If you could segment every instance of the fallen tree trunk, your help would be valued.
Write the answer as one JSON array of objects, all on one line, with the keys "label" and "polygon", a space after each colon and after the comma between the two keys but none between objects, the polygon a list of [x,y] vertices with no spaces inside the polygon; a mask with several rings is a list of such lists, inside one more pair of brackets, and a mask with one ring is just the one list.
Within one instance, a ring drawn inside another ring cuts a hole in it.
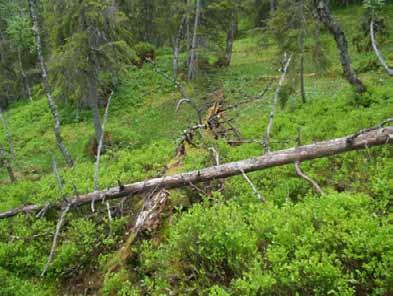
[{"label": "fallen tree trunk", "polygon": [[[117,187],[102,191],[74,197],[65,201],[54,203],[52,207],[60,209],[65,203],[69,203],[71,207],[76,207],[88,204],[94,199],[100,201],[120,198],[134,194],[172,188],[184,187],[194,183],[209,181],[215,179],[225,178],[240,174],[269,168],[282,165],[325,157],[334,155],[349,151],[360,150],[393,142],[393,126],[382,128],[372,128],[346,137],[329,140],[274,152],[254,158],[228,163],[199,170],[138,182],[131,184]],[[31,213],[41,209],[46,205],[30,205],[0,213],[0,219],[14,216],[23,213]]]}]

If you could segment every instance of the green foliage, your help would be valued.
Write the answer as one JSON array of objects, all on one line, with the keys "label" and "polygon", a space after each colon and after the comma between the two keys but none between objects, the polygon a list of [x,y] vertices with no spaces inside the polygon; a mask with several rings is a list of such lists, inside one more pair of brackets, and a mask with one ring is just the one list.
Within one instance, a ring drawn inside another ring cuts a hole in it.
[{"label": "green foliage", "polygon": [[[193,190],[171,191],[171,209],[177,214],[164,219],[164,225],[157,235],[142,233],[132,247],[133,256],[118,269],[103,275],[109,262],[121,261],[118,254],[141,200],[137,195],[127,202],[132,215],[107,222],[105,209],[97,204],[98,212],[93,215],[88,208],[72,209],[66,219],[53,260],[45,278],[39,277],[50,249],[59,213],[52,208],[42,220],[27,215],[0,221],[0,295],[56,295],[60,293],[83,293],[85,287],[79,287],[81,278],[93,283],[91,289],[106,295],[165,295],[169,293],[184,295],[199,293],[209,295],[358,295],[389,295],[393,293],[392,264],[393,234],[392,224],[393,168],[392,147],[385,146],[302,163],[302,169],[322,186],[327,195],[318,199],[309,183],[296,176],[292,165],[248,174],[256,187],[269,201],[261,205],[242,176],[226,179],[224,191],[205,198],[204,203],[192,206],[191,202],[202,201]],[[188,105],[175,113],[180,95],[171,82],[158,75],[148,63],[141,69],[129,66],[139,55],[154,51],[160,69],[170,74],[172,59],[168,44],[186,8],[175,1],[163,12],[164,1],[125,1],[115,19],[120,22],[138,24],[125,34],[125,26],[116,23],[112,41],[98,46],[100,66],[111,65],[97,76],[103,98],[111,88],[115,89],[106,130],[113,142],[101,159],[100,188],[143,180],[160,175],[175,154],[176,142],[185,128],[196,121],[195,113]],[[60,196],[73,196],[73,183],[81,194],[93,191],[94,161],[86,155],[85,148],[93,132],[90,124],[91,112],[72,106],[84,98],[86,77],[89,34],[79,28],[79,9],[75,1],[42,1],[45,12],[42,19],[47,29],[47,55],[50,59],[50,76],[56,72],[54,90],[61,102],[59,106],[64,138],[76,160],[76,165],[71,171],[59,160],[60,173],[65,183],[64,192],[59,189],[51,168],[51,154],[55,147],[50,113],[40,87],[36,86],[34,102],[15,102],[7,112],[18,161],[16,169],[19,182],[9,185],[4,168],[0,168],[0,209],[5,210],[27,204],[59,200]],[[381,69],[370,70],[366,65],[374,56],[360,51],[352,55],[355,65],[364,68],[361,77],[367,82],[368,92],[360,96],[353,93],[340,75],[341,68],[333,63],[323,71],[310,60],[318,41],[310,36],[306,41],[306,91],[310,100],[302,105],[293,77],[298,75],[294,65],[290,76],[291,82],[282,89],[282,108],[277,108],[272,134],[272,150],[295,146],[298,127],[304,144],[346,135],[366,127],[374,126],[391,116],[393,90],[389,78],[382,75]],[[222,88],[227,104],[235,104],[250,96],[258,95],[272,79],[279,75],[277,57],[282,52],[272,34],[242,30],[243,38],[235,41],[232,66],[208,71],[195,83],[182,83],[197,105],[204,108],[211,103],[208,93]],[[216,141],[195,137],[197,146],[189,149],[178,169],[185,171],[213,165],[212,155],[204,147],[217,147],[222,163],[261,155],[262,147],[257,143],[229,146],[224,139]],[[204,5],[200,35],[206,34],[207,46],[198,52],[203,63],[209,66],[221,53],[230,7],[230,0]],[[224,113],[240,131],[244,139],[261,139],[268,119],[275,84],[263,98]],[[349,36],[355,35],[363,7],[340,10],[337,15]],[[87,18],[107,33],[104,21],[107,3],[86,0]],[[331,62],[339,59],[332,39],[322,30],[323,55]],[[143,14],[143,2],[152,6],[157,15],[143,22],[124,6],[138,5],[138,15]],[[285,32],[286,49],[297,51],[298,25],[295,21],[293,30]],[[19,85],[12,75],[1,81],[2,91],[7,85],[17,89]],[[247,30],[254,11],[245,17],[240,13],[240,27]],[[15,63],[8,38],[4,44],[7,58]],[[146,38],[138,34],[150,23],[155,26]],[[280,27],[289,14],[277,15],[274,21]],[[388,53],[390,45],[385,41],[380,47]],[[392,9],[380,12],[388,19]],[[29,65],[33,62],[28,54],[23,60]],[[213,182],[197,186],[216,188]],[[307,23],[308,33],[317,28]],[[5,143],[4,135],[0,134],[0,142]]]},{"label": "green foliage", "polygon": [[134,289],[131,282],[128,278],[127,272],[124,270],[119,271],[121,272],[107,274],[105,278],[102,290],[102,294],[105,296],[115,295],[122,296],[135,296],[140,295],[140,291]]},{"label": "green foliage", "polygon": [[[296,205],[287,202],[281,209],[270,205],[262,206],[254,202],[241,205],[235,201],[227,203],[219,202],[210,207],[207,203],[193,207],[190,212],[182,216],[171,231],[168,242],[158,249],[147,246],[144,251],[142,267],[153,272],[152,276],[168,282],[155,288],[157,292],[167,285],[179,292],[205,289],[212,295],[227,295],[228,288],[231,295],[258,295],[262,293],[268,295],[306,294],[323,295],[329,294],[352,295],[361,290],[373,295],[386,295],[392,291],[391,272],[393,267],[392,263],[393,231],[389,217],[379,217],[373,214],[374,207],[371,199],[361,195],[342,195],[332,194],[321,199],[309,198]],[[176,280],[170,280],[175,276]]]}]

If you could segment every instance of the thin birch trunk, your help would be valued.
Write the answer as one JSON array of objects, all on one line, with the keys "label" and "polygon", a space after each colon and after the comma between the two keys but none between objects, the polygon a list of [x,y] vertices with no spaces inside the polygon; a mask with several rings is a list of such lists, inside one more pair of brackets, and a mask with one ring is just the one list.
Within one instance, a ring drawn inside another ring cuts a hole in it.
[{"label": "thin birch trunk", "polygon": [[12,136],[9,130],[8,122],[4,115],[3,111],[0,106],[0,120],[3,126],[4,134],[8,144],[11,158],[12,162],[15,163],[16,161],[16,156],[14,148]]},{"label": "thin birch trunk", "polygon": [[233,8],[231,15],[231,21],[228,30],[227,35],[226,46],[225,57],[225,61],[226,65],[230,65],[232,60],[233,46],[235,36],[237,25],[236,14],[234,9]]},{"label": "thin birch trunk", "polygon": [[2,145],[0,143],[0,161],[6,169],[10,179],[12,183],[14,183],[16,182],[16,178],[11,165],[8,159],[6,151]]},{"label": "thin birch trunk", "polygon": [[197,42],[197,36],[199,23],[200,11],[200,0],[197,0],[196,4],[195,19],[193,33],[191,48],[189,63],[189,66],[188,79],[191,80],[195,78],[197,73],[197,56],[196,52]]},{"label": "thin birch trunk", "polygon": [[51,112],[54,120],[54,131],[56,143],[66,162],[69,167],[72,167],[74,163],[72,158],[70,154],[64,144],[62,136],[61,131],[60,121],[57,106],[52,96],[52,91],[49,83],[46,63],[43,54],[40,28],[38,19],[37,10],[36,0],[28,0],[30,14],[33,26],[33,31],[35,38],[35,43],[40,67],[41,71],[42,81],[47,95],[48,103]]},{"label": "thin birch trunk", "polygon": [[288,58],[286,54],[285,53],[283,63],[284,65],[282,69],[281,68],[282,73],[280,78],[279,83],[276,89],[272,105],[272,109],[270,114],[268,123],[267,128],[265,134],[263,138],[263,144],[265,153],[269,153],[270,151],[270,135],[272,130],[274,117],[275,117],[276,108],[280,93],[282,87],[285,81],[286,76],[292,57],[292,53]]},{"label": "thin birch trunk", "polygon": [[180,42],[183,30],[184,24],[186,20],[186,15],[183,15],[180,23],[179,28],[175,37],[174,36],[173,45],[173,52],[174,50],[173,57],[173,75],[176,80],[178,68],[179,63],[180,47]]},{"label": "thin birch trunk", "polygon": [[[99,188],[99,181],[100,165],[100,161],[102,148],[104,144],[104,136],[105,126],[108,118],[110,105],[113,94],[113,92],[112,92],[108,100],[104,116],[101,130],[102,130],[98,144],[98,147],[96,161],[95,169],[94,182],[94,191],[98,192]],[[112,220],[110,208],[109,201],[106,201],[106,204],[108,212],[108,217],[110,221]],[[91,205],[92,212],[95,212],[95,201],[93,198]]]},{"label": "thin birch trunk", "polygon": [[371,22],[370,23],[370,33],[372,46],[376,56],[377,56],[378,60],[385,70],[390,76],[393,76],[393,69],[388,66],[383,57],[377,46],[374,27],[375,23],[374,13],[373,13]]},{"label": "thin birch trunk", "polygon": [[300,79],[301,93],[302,103],[306,103],[305,83],[304,76],[304,66],[305,46],[305,26],[304,5],[304,0],[301,0],[300,5],[300,15],[302,27],[301,29],[300,42],[300,51],[301,49],[300,58]]},{"label": "thin birch trunk", "polygon": [[24,88],[28,96],[30,101],[33,101],[31,90],[29,83],[28,78],[23,66],[21,54],[20,48],[18,48],[18,57],[19,65],[23,81]]}]

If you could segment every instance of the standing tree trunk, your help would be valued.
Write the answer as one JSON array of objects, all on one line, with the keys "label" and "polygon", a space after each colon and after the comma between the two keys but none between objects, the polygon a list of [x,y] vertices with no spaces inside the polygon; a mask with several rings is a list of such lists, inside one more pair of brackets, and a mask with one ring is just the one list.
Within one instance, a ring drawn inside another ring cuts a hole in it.
[{"label": "standing tree trunk", "polygon": [[12,183],[16,182],[16,178],[13,171],[12,167],[7,157],[7,154],[3,146],[0,143],[0,163],[6,168],[10,179]]},{"label": "standing tree trunk", "polygon": [[[101,137],[102,131],[102,127],[100,115],[100,112],[98,104],[98,95],[96,73],[94,66],[95,65],[91,65],[89,73],[88,76],[88,103],[90,108],[92,112],[93,120],[95,131],[95,135],[97,146],[99,142]],[[87,62],[93,63],[93,62],[89,56],[89,61]]]},{"label": "standing tree trunk", "polygon": [[323,0],[314,0],[316,7],[317,16],[318,20],[322,22],[328,30],[334,37],[338,48],[340,52],[340,58],[343,69],[345,76],[349,83],[353,85],[358,93],[362,93],[366,91],[366,88],[362,82],[357,76],[352,66],[351,61],[348,50],[348,44],[347,40],[343,31],[339,25],[332,17],[329,9],[326,4]]},{"label": "standing tree trunk", "polygon": [[24,89],[26,93],[29,98],[30,101],[33,101],[32,96],[31,90],[26,72],[25,72],[22,61],[21,52],[20,48],[18,48],[18,57],[19,65],[23,81]]},{"label": "standing tree trunk", "polygon": [[4,83],[5,93],[4,100],[5,98],[5,106],[8,106],[10,99],[11,89],[10,91],[9,78],[8,80],[9,74],[6,67],[6,62],[7,58],[5,55],[5,49],[3,44],[4,40],[5,40],[1,29],[0,32],[0,61],[3,74],[3,79],[7,81]]},{"label": "standing tree trunk", "polygon": [[374,52],[378,59],[378,60],[385,70],[390,76],[393,76],[393,68],[390,68],[386,62],[385,61],[381,53],[378,48],[376,41],[375,34],[374,25],[375,21],[374,12],[372,14],[372,18],[370,24],[370,33],[371,41]]},{"label": "standing tree trunk", "polygon": [[276,4],[275,2],[277,1],[273,0],[270,0],[270,12],[271,16],[273,15],[276,9]]},{"label": "standing tree trunk", "polygon": [[3,113],[3,111],[0,106],[0,120],[3,126],[4,134],[8,144],[11,158],[12,162],[14,162],[15,164],[16,159],[12,136],[9,130],[8,123]]},{"label": "standing tree trunk", "polygon": [[174,37],[173,44],[173,52],[174,50],[173,59],[173,75],[176,80],[179,62],[180,48],[180,42],[182,35],[183,28],[186,21],[186,17],[185,13],[182,17],[176,36]]},{"label": "standing tree trunk", "polygon": [[190,48],[191,48],[190,23],[190,0],[185,0],[186,4],[186,39],[187,52],[189,52]]},{"label": "standing tree trunk", "polygon": [[197,73],[197,57],[196,53],[197,37],[200,13],[200,0],[196,0],[196,6],[195,19],[193,33],[192,42],[190,52],[189,64],[188,79],[191,80],[195,78]]},{"label": "standing tree trunk", "polygon": [[232,59],[233,45],[236,31],[237,27],[237,22],[235,9],[233,9],[231,15],[231,19],[227,34],[226,46],[225,57],[225,63],[228,67],[230,64]]},{"label": "standing tree trunk", "polygon": [[300,75],[301,93],[302,103],[306,103],[305,83],[304,78],[304,56],[305,30],[305,26],[304,5],[304,0],[300,0],[300,12],[301,24],[300,45]]},{"label": "standing tree trunk", "polygon": [[63,139],[61,134],[61,130],[59,116],[57,106],[52,96],[52,91],[49,83],[47,71],[47,67],[43,56],[39,22],[38,20],[36,0],[28,0],[30,14],[33,26],[33,31],[35,38],[36,47],[39,63],[41,69],[42,81],[47,95],[48,103],[51,112],[54,120],[54,131],[57,145],[63,156],[68,166],[72,167],[74,163],[72,158],[70,154],[64,144]]}]

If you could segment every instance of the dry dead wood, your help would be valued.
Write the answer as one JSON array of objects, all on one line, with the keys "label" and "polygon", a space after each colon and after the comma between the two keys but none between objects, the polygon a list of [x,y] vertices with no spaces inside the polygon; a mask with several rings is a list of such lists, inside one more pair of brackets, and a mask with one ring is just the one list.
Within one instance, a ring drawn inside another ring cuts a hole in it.
[{"label": "dry dead wood", "polygon": [[[113,90],[108,99],[103,121],[102,126],[102,130],[99,141],[98,146],[96,160],[95,168],[94,183],[94,191],[98,191],[99,189],[99,182],[100,162],[101,154],[104,141],[105,126],[108,119],[110,105],[113,94]],[[109,220],[112,220],[109,202],[106,202],[106,204],[108,212],[108,216]],[[95,200],[93,199],[91,204],[91,208],[93,213],[95,212]]]},{"label": "dry dead wood", "polygon": [[[71,207],[77,207],[90,204],[93,199],[97,201],[116,199],[138,193],[149,192],[155,189],[168,189],[189,186],[189,183],[196,183],[209,181],[215,179],[225,178],[241,174],[242,169],[245,173],[293,163],[297,161],[301,162],[314,159],[336,155],[345,152],[359,150],[382,145],[393,142],[393,126],[388,127],[368,130],[362,133],[320,142],[293,148],[278,151],[257,157],[223,164],[194,171],[159,178],[155,178],[122,186],[112,188],[103,191],[90,193],[84,195],[76,196],[67,200]],[[28,205],[0,213],[0,219],[4,218],[8,218],[22,213],[26,214],[41,210],[45,205]],[[59,209],[64,206],[64,202],[56,202],[52,206]]]},{"label": "dry dead wood", "polygon": [[272,109],[270,114],[268,123],[265,134],[263,138],[264,149],[265,153],[269,153],[270,151],[270,136],[273,125],[274,115],[275,117],[276,108],[281,90],[282,87],[285,81],[286,76],[292,57],[292,53],[288,58],[286,53],[285,53],[283,61],[283,66],[281,70],[282,72],[279,82],[279,83],[276,89],[272,105]]},{"label": "dry dead wood", "polygon": [[312,185],[316,192],[317,192],[321,195],[325,195],[324,194],[321,188],[316,181],[315,181],[310,177],[304,173],[302,171],[300,167],[300,163],[301,162],[297,161],[293,164],[295,164],[295,168],[296,174],[300,177],[304,179]]},{"label": "dry dead wood", "polygon": [[391,76],[393,76],[393,68],[390,68],[386,62],[385,61],[381,53],[378,48],[377,43],[376,45],[375,30],[374,31],[375,24],[375,20],[373,15],[371,22],[370,23],[370,34],[372,46],[375,53],[380,63],[388,74]]}]

